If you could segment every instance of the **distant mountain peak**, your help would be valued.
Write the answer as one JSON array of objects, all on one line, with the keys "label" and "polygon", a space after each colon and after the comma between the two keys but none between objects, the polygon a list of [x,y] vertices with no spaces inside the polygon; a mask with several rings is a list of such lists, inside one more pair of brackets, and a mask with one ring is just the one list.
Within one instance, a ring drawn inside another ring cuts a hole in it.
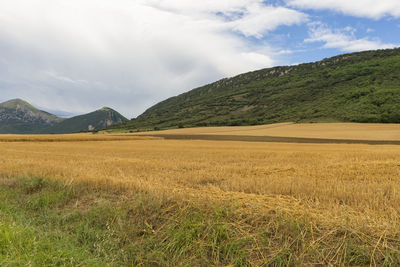
[{"label": "distant mountain peak", "polygon": [[24,100],[19,98],[14,98],[16,99],[12,99],[5,102],[21,103],[29,103],[25,101]]},{"label": "distant mountain peak", "polygon": [[113,109],[106,107],[100,109],[93,112],[82,115],[77,116],[63,121],[51,127],[44,130],[44,133],[67,133],[85,131],[101,130],[115,124],[120,123],[127,121],[127,119],[119,113]]},{"label": "distant mountain peak", "polygon": [[0,104],[0,133],[18,133],[35,132],[44,127],[48,127],[63,120],[55,116],[46,112],[40,110],[36,108],[27,102],[21,99],[17,98],[1,103]]},{"label": "distant mountain peak", "polygon": [[7,108],[27,107],[31,109],[35,109],[36,111],[36,108],[32,106],[32,105],[25,101],[19,98],[15,98],[17,99],[12,99],[2,103],[0,103],[0,107]]}]

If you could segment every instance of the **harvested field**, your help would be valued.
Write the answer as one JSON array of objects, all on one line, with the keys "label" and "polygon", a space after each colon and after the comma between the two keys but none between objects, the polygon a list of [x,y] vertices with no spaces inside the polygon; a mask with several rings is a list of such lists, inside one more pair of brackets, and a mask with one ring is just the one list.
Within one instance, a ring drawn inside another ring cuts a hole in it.
[{"label": "harvested field", "polygon": [[204,127],[198,128],[176,129],[160,131],[137,133],[135,135],[147,134],[168,135],[210,135],[239,136],[252,136],[261,137],[259,136],[274,137],[307,138],[314,139],[361,140],[400,141],[400,124],[372,124],[350,123],[305,123],[301,124],[291,123],[279,123],[277,124],[251,126],[221,127]]},{"label": "harvested field", "polygon": [[[269,264],[273,265],[320,264],[347,265],[400,264],[400,210],[400,151],[398,146],[386,145],[373,146],[358,144],[294,144],[284,143],[196,141],[190,140],[138,140],[85,142],[81,140],[65,142],[39,142],[33,138],[31,142],[0,142],[0,174],[4,184],[12,184],[13,177],[43,177],[52,181],[60,181],[70,186],[88,187],[99,192],[118,190],[118,199],[122,197],[127,201],[136,194],[144,194],[162,207],[163,219],[180,220],[189,219],[191,215],[183,211],[188,207],[206,215],[217,206],[230,213],[223,215],[229,231],[223,242],[239,246],[243,266]],[[230,259],[225,252],[215,253],[215,249],[222,249],[222,242],[209,240],[199,232],[194,239],[183,239],[181,246],[191,248],[178,257],[173,250],[169,263],[181,264],[209,259],[204,265],[235,265],[236,260]],[[142,255],[142,263],[162,264],[162,259]],[[172,238],[164,232],[167,224],[151,227],[155,232],[163,232],[165,240]],[[195,254],[200,246],[208,256]],[[155,247],[168,254],[161,240],[160,247]],[[175,209],[172,215],[163,211]],[[131,236],[130,242],[140,242]],[[119,200],[112,205],[119,205]]]}]

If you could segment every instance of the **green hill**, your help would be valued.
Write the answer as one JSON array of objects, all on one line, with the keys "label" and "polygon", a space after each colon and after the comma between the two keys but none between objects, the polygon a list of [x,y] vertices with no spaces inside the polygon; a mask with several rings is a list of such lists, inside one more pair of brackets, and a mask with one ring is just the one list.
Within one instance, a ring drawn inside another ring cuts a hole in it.
[{"label": "green hill", "polygon": [[51,127],[43,129],[40,133],[54,133],[58,134],[65,133],[69,133],[86,131],[99,130],[104,129],[114,124],[121,123],[128,120],[120,114],[114,110],[110,108],[105,107],[101,109],[84,115],[78,116],[68,119],[56,124]]},{"label": "green hill", "polygon": [[0,104],[0,134],[9,133],[9,134],[16,133],[29,133],[36,132],[46,127],[49,127],[62,121],[63,119],[57,117],[44,111],[39,110],[34,107],[28,103],[20,99],[14,99]]},{"label": "green hill", "polygon": [[220,125],[252,125],[291,121],[298,122],[395,122],[400,122],[400,49],[393,49],[361,52],[342,55],[322,60],[318,62],[289,66],[269,68],[243,74],[231,78],[227,78],[168,99],[155,105],[147,110],[140,116],[114,128],[135,129],[145,129]]}]

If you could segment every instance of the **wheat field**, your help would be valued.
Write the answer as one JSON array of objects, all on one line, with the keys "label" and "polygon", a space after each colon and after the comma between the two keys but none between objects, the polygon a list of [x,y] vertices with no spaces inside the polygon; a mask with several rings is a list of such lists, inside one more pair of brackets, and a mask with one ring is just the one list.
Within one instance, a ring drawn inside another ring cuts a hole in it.
[{"label": "wheat field", "polygon": [[[214,205],[235,205],[235,213],[244,215],[253,227],[264,224],[263,215],[278,212],[297,218],[304,218],[314,228],[315,236],[311,244],[328,247],[334,251],[328,254],[325,263],[338,264],[345,252],[341,239],[335,240],[338,231],[349,231],[359,237],[370,251],[371,265],[383,259],[388,252],[397,252],[400,241],[400,150],[398,146],[383,145],[379,146],[359,145],[265,143],[167,140],[137,137],[130,140],[108,136],[96,137],[68,136],[66,141],[64,136],[40,137],[29,137],[7,136],[0,141],[0,177],[10,177],[34,175],[62,181],[69,184],[85,183],[101,188],[114,187],[127,191],[145,192],[162,202],[174,201],[187,202],[203,207]],[[253,262],[260,263],[262,254]]]},{"label": "wheat field", "polygon": [[[174,129],[150,132],[151,133],[164,134],[177,134],[188,135],[192,134],[215,135],[237,135],[260,136],[288,137],[303,138],[343,139],[366,140],[400,140],[400,124],[384,124],[362,123],[302,123],[300,124],[288,122],[286,123],[281,123],[265,125],[249,126],[223,127],[207,127],[180,129]],[[135,135],[148,135],[149,132],[143,132],[141,133],[135,133]]]}]

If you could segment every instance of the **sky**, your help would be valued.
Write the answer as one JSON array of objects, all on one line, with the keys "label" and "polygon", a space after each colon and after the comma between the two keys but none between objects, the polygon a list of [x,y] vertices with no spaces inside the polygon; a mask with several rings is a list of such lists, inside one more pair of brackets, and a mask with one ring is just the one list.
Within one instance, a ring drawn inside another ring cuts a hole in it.
[{"label": "sky", "polygon": [[223,78],[254,70],[280,65],[289,65],[316,61],[339,54],[368,50],[400,47],[400,0],[204,0],[200,1],[176,0],[0,0],[0,102],[15,98],[21,98],[42,109],[63,116],[70,116],[90,112],[105,106],[113,108],[128,118],[133,118],[160,101]]}]

